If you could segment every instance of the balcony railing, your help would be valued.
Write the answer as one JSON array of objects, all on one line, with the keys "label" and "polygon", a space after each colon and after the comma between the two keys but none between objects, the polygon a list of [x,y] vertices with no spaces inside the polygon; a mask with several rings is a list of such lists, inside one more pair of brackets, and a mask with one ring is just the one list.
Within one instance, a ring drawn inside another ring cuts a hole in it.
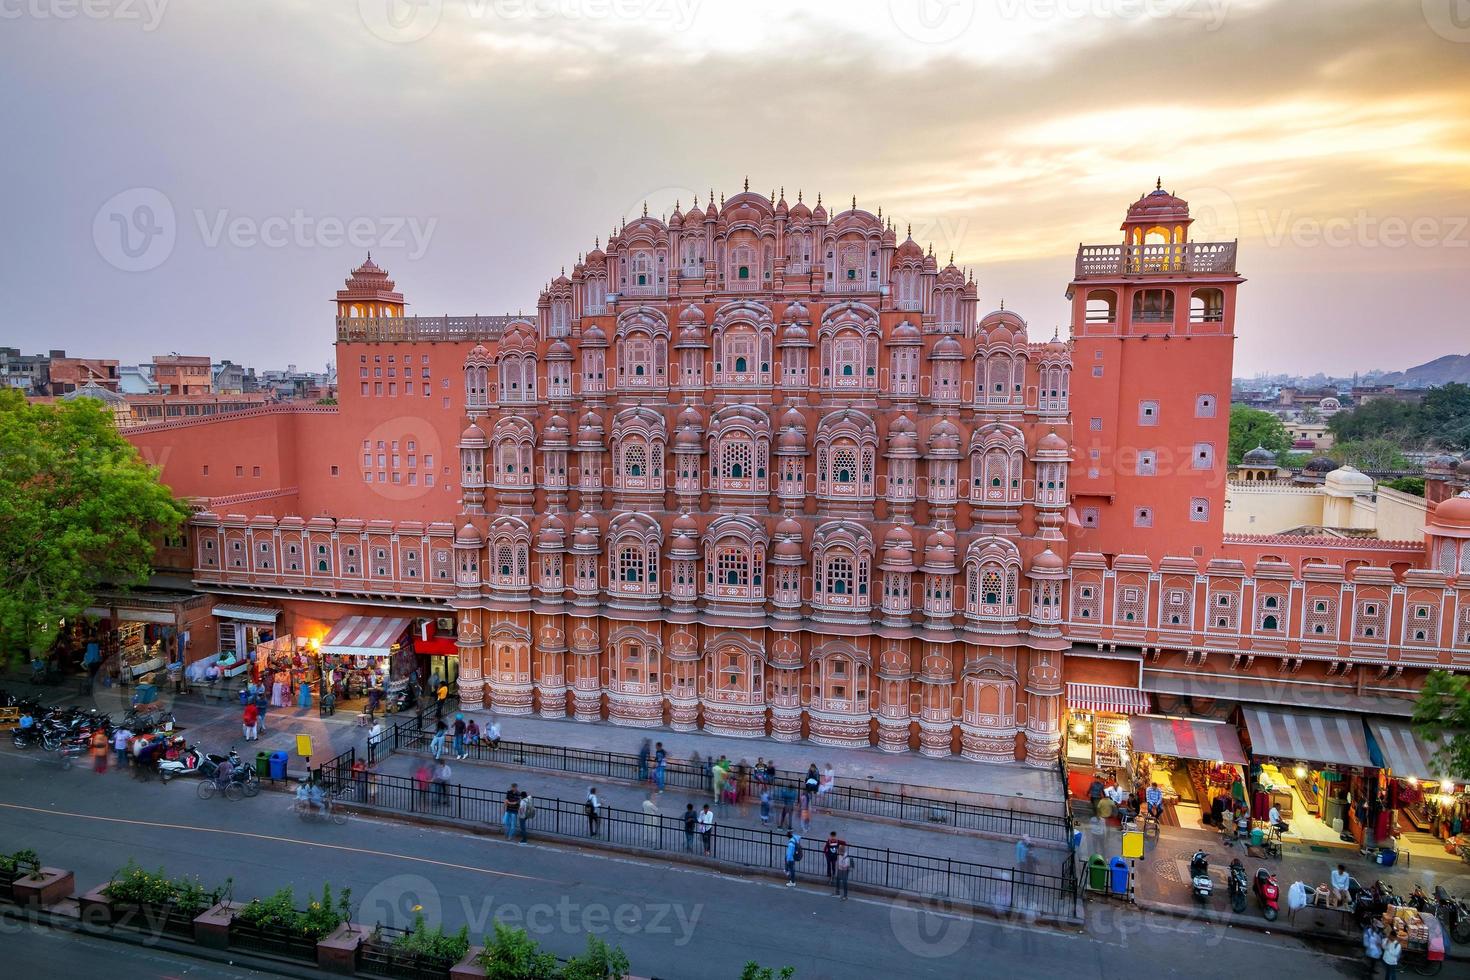
[{"label": "balcony railing", "polygon": [[1076,279],[1113,277],[1123,275],[1211,273],[1233,274],[1236,270],[1237,242],[1190,242],[1170,244],[1116,245],[1079,245],[1074,273]]},{"label": "balcony railing", "polygon": [[497,340],[508,325],[518,320],[530,320],[534,318],[508,315],[482,316],[466,316],[365,318],[361,317],[337,317],[337,341],[342,342],[412,342],[417,341],[442,342]]}]

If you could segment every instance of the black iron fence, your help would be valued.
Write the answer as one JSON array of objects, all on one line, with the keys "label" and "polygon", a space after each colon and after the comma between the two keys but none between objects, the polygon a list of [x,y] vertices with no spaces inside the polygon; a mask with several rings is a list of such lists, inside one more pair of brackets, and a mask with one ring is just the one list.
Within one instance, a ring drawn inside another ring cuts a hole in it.
[{"label": "black iron fence", "polygon": [[[822,796],[823,806],[861,816],[880,817],[921,824],[932,823],[956,828],[1019,837],[1026,834],[1039,841],[1062,842],[1070,838],[1067,818],[918,796],[855,785],[838,785]],[[648,779],[653,762],[641,763],[637,755],[501,740],[497,745],[485,741],[464,747],[470,758],[482,762],[580,774],[584,776],[638,781]],[[712,790],[710,770],[683,760],[667,760],[665,768],[665,785],[678,788]],[[394,750],[427,751],[434,732],[401,723],[385,736]],[[772,785],[773,804],[779,806],[778,794],[783,787],[799,791],[807,774],[777,769]],[[741,791],[758,795],[761,787],[751,773]]]},{"label": "black iron fence", "polygon": [[[894,891],[928,904],[948,904],[1002,914],[1014,914],[1069,920],[1075,917],[1076,885],[1070,855],[1029,862],[1023,870],[849,844],[852,867],[849,880],[851,888]],[[596,819],[589,817],[584,802],[536,796],[528,837],[546,836],[641,850],[651,853],[682,853],[725,867],[746,870],[784,870],[787,839],[783,833],[718,825],[707,840],[697,832],[686,832],[682,816],[657,815],[602,806]],[[402,814],[415,814],[490,827],[505,826],[505,791],[446,783],[420,782],[411,777],[377,774],[370,778],[354,778],[350,765],[320,769],[326,788],[348,802]],[[830,883],[819,842],[813,841],[796,867],[799,881]]]}]

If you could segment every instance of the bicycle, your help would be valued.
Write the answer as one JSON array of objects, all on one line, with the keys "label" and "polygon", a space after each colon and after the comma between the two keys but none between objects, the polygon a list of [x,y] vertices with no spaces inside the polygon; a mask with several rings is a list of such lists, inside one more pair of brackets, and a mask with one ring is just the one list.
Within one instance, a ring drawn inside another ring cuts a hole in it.
[{"label": "bicycle", "polygon": [[318,802],[298,798],[292,801],[291,810],[301,819],[305,821],[319,818],[323,820],[328,820],[337,825],[344,825],[348,820],[349,812],[336,803],[328,796],[323,796]]},{"label": "bicycle", "polygon": [[211,799],[218,793],[222,793],[227,800],[237,801],[245,797],[246,791],[242,783],[232,778],[221,787],[217,780],[209,779],[202,780],[199,784],[197,792],[201,799]]}]

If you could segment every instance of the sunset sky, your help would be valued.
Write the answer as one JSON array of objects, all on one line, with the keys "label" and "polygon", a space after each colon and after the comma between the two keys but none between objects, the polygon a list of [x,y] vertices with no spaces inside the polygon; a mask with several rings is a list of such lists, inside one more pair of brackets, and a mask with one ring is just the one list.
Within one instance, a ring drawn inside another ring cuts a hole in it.
[{"label": "sunset sky", "polygon": [[1033,338],[1066,328],[1064,293],[1078,242],[1115,242],[1124,208],[1156,180],[1194,205],[1196,239],[1242,239],[1236,373],[1401,368],[1470,346],[1470,2],[1456,0],[656,0],[92,0],[0,0],[0,68],[5,232],[0,238],[1,344],[139,361],[170,350],[263,366],[321,366],[331,357],[333,291],[369,245],[420,315],[533,310],[540,287],[625,217],[750,187],[877,209],[976,272],[983,311],[1004,303],[1030,320]]}]

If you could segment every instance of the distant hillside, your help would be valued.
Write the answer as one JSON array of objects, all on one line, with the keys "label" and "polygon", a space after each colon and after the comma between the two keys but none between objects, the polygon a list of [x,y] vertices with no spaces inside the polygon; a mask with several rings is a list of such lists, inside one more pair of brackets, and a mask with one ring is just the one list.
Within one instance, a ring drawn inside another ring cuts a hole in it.
[{"label": "distant hillside", "polygon": [[1456,382],[1470,384],[1470,354],[1456,355],[1447,355],[1403,371],[1386,374],[1374,379],[1375,383],[1402,386],[1436,386]]}]

